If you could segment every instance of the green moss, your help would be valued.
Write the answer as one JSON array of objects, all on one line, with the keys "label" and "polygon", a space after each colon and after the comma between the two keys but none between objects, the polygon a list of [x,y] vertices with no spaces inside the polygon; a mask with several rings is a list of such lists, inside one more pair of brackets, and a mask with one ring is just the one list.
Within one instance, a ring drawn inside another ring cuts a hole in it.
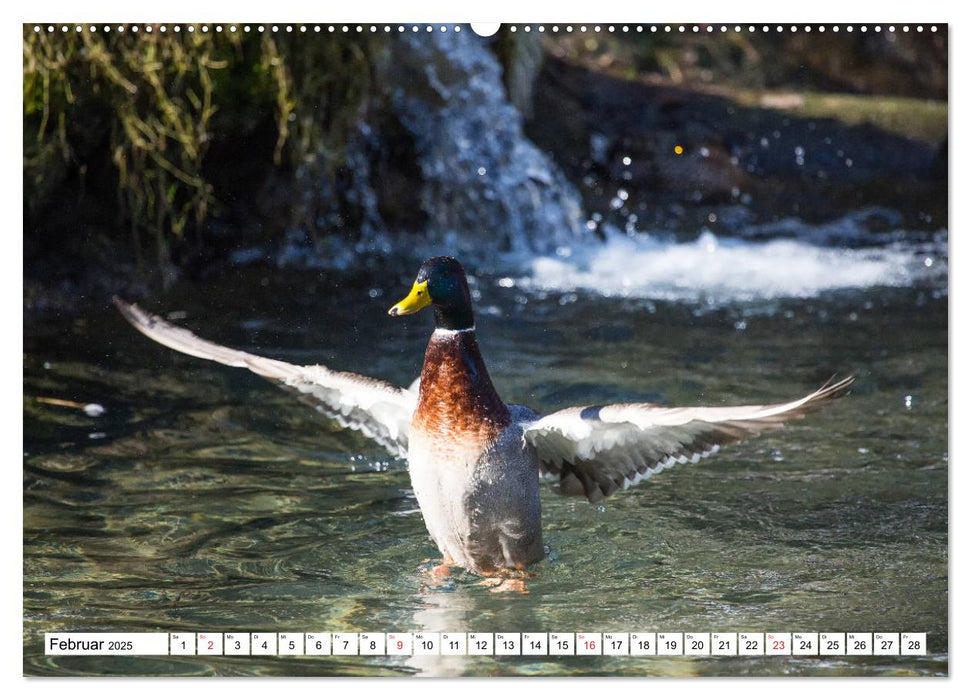
[{"label": "green moss", "polygon": [[360,119],[374,87],[375,67],[384,56],[383,37],[349,38],[263,32],[202,31],[202,27],[182,25],[181,31],[130,31],[34,32],[32,27],[24,26],[24,186],[28,217],[40,213],[73,174],[80,182],[80,197],[84,195],[84,180],[92,163],[111,162],[117,179],[117,212],[140,268],[158,270],[165,285],[175,276],[172,247],[205,236],[207,220],[222,204],[203,168],[214,139],[251,132],[271,115],[278,131],[271,166],[301,178],[332,175],[342,163],[342,153],[351,129]]},{"label": "green moss", "polygon": [[870,124],[885,131],[936,146],[948,136],[948,105],[945,101],[888,96],[849,95],[812,92],[768,92],[748,90],[736,90],[727,94],[730,98],[743,106],[774,108],[802,118],[832,118],[849,125]]},{"label": "green moss", "polygon": [[886,131],[931,144],[936,146],[948,136],[948,107],[947,102],[897,97],[814,94],[806,94],[805,104],[799,111],[802,116],[833,117],[850,124],[869,123]]}]

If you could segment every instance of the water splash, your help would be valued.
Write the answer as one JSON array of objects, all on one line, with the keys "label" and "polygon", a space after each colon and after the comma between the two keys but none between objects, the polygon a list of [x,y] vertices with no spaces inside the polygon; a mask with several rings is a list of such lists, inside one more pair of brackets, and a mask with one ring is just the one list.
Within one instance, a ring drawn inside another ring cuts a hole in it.
[{"label": "water splash", "polygon": [[[809,298],[831,290],[879,287],[904,287],[926,282],[946,293],[947,273],[947,248],[944,234],[923,243],[900,241],[879,247],[828,247],[793,239],[758,241],[721,237],[704,230],[694,241],[682,242],[657,235],[626,236],[607,226],[607,241],[560,251],[558,255],[536,257],[525,263],[529,273],[516,279],[516,286],[528,291],[563,291],[586,290],[609,296],[702,302],[711,305],[788,297]],[[812,238],[812,227],[802,224]]]}]

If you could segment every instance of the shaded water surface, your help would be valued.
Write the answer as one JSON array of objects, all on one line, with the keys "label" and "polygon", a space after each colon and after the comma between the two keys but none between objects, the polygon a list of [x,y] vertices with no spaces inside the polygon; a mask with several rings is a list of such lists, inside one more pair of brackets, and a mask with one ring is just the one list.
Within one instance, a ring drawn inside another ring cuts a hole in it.
[{"label": "shaded water surface", "polygon": [[[597,506],[560,497],[543,485],[545,535],[550,554],[524,594],[492,592],[467,573],[433,586],[421,563],[436,556],[410,489],[406,467],[357,434],[341,430],[283,392],[247,373],[177,354],[140,337],[109,307],[80,317],[27,317],[24,342],[24,670],[29,675],[86,674],[266,675],[537,674],[722,675],[947,674],[947,299],[927,288],[870,289],[799,300],[735,304],[702,312],[691,303],[606,299],[592,292],[527,294],[485,277],[476,280],[479,338],[489,369],[503,397],[544,410],[581,403],[639,400],[712,405],[784,400],[803,395],[837,372],[857,375],[852,395],[780,432],[728,448],[696,466],[679,466]],[[43,633],[65,631],[571,631],[924,631],[932,654],[926,657],[744,658],[500,658],[490,657],[172,658],[44,657]],[[145,305],[216,341],[297,363],[320,363],[408,384],[418,375],[431,320],[426,316],[390,320],[385,311],[405,290],[405,280],[383,280],[373,272],[365,284],[323,273],[272,273],[253,268],[193,287],[186,286]],[[103,404],[100,417],[46,399]]]}]

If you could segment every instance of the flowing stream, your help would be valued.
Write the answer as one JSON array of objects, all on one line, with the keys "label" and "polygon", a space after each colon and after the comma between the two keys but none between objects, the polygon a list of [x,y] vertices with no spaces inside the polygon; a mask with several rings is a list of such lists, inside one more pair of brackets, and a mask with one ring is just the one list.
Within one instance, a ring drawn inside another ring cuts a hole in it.
[{"label": "flowing stream", "polygon": [[[868,285],[747,301],[729,297],[712,306],[701,289],[698,300],[612,296],[581,287],[551,290],[548,279],[525,272],[473,277],[481,346],[498,389],[506,399],[546,410],[572,404],[638,400],[714,405],[795,398],[837,372],[856,375],[853,394],[784,430],[733,446],[695,466],[679,466],[595,506],[543,489],[545,539],[551,552],[524,594],[492,592],[466,573],[439,587],[430,583],[422,562],[438,555],[423,526],[404,465],[356,434],[340,430],[282,391],[248,373],[173,353],[135,333],[109,306],[80,315],[26,320],[24,366],[24,666],[26,674],[628,674],[632,675],[933,674],[947,673],[948,518],[947,513],[947,296],[940,279],[915,279],[908,285]],[[235,658],[231,657],[44,657],[42,633],[61,630],[176,631],[926,631],[932,655],[915,657],[746,658],[426,657]],[[390,319],[385,313],[410,280],[371,269],[350,277],[337,272],[246,267],[196,285],[183,285],[146,305],[219,342],[294,362],[318,363],[409,384],[419,372],[431,318]]]}]

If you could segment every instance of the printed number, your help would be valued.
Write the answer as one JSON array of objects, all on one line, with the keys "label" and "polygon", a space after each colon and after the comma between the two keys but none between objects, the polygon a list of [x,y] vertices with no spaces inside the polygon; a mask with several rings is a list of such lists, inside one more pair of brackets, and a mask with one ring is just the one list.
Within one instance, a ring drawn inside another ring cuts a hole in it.
[{"label": "printed number", "polygon": [[592,640],[588,640],[584,642],[584,647],[588,650],[595,650],[596,648],[596,641]]},{"label": "printed number", "polygon": [[721,650],[729,650],[730,648],[730,643],[726,640],[722,640],[718,642],[718,649]]},{"label": "printed number", "polygon": [[702,650],[704,645],[703,645],[702,641],[698,640],[695,640],[691,642],[691,649],[694,650]]},{"label": "printed number", "polygon": [[623,643],[622,640],[614,640],[611,644],[611,648],[615,650],[619,650],[623,647]]},{"label": "printed number", "polygon": [[483,650],[483,651],[487,649],[488,645],[486,640],[478,640],[476,643],[476,648],[479,650]]},{"label": "printed number", "polygon": [[640,650],[642,650],[646,651],[650,650],[650,642],[647,640],[643,640],[638,642],[638,646]]},{"label": "printed number", "polygon": [[[109,650],[113,651],[132,650],[133,648],[133,643],[130,641],[109,641]],[[183,649],[184,647],[184,641],[183,643]]]},{"label": "printed number", "polygon": [[403,644],[403,640],[399,640],[396,642],[396,646],[397,650],[402,650],[404,645]]},{"label": "printed number", "polygon": [[315,644],[315,649],[318,650],[322,650],[322,641],[318,640]]},{"label": "printed number", "polygon": [[885,640],[881,642],[881,649],[884,650],[888,650],[892,649],[893,643],[892,645],[892,641],[888,640]]},{"label": "printed number", "polygon": [[345,650],[349,648],[349,640],[345,640],[347,639],[343,640],[343,647]]},{"label": "printed number", "polygon": [[773,642],[773,650],[783,650],[787,647],[785,647],[785,642],[782,640],[777,640]]},{"label": "printed number", "polygon": [[677,641],[675,640],[670,640],[665,643],[666,648],[670,650],[674,650],[677,649]]},{"label": "printed number", "polygon": [[267,650],[268,650],[268,645],[267,641],[264,641],[261,646],[262,649]]},{"label": "printed number", "polygon": [[376,640],[372,640],[369,645],[370,650],[376,650],[377,647]]},{"label": "printed number", "polygon": [[866,645],[864,641],[862,640],[858,640],[854,642],[854,650],[864,650],[866,649]]},{"label": "printed number", "polygon": [[291,650],[295,650],[295,641],[291,640],[288,645],[289,649]]},{"label": "printed number", "polygon": [[535,640],[530,642],[530,648],[536,650],[541,650],[542,648],[542,643],[539,641]]},{"label": "printed number", "polygon": [[459,643],[457,640],[453,640],[449,642],[449,648],[453,650],[458,650],[459,648]]},{"label": "printed number", "polygon": [[430,650],[432,649],[434,645],[432,641],[430,640],[422,640],[421,643],[422,649],[426,650]]},{"label": "printed number", "polygon": [[747,641],[745,646],[746,650],[757,650],[758,648],[758,642],[755,640],[749,640],[751,641]]},{"label": "printed number", "polygon": [[908,649],[911,650],[918,650],[922,647],[919,640],[913,640],[908,642]]},{"label": "printed number", "polygon": [[511,640],[507,640],[503,642],[503,648],[506,650],[512,650],[516,647],[515,646],[514,642]]},{"label": "printed number", "polygon": [[240,650],[241,648],[241,642],[237,640],[234,647],[236,650]]},{"label": "printed number", "polygon": [[560,640],[555,644],[557,644],[557,648],[561,650],[568,650],[569,648],[569,644],[567,640]]},{"label": "printed number", "polygon": [[800,650],[811,650],[812,646],[811,641],[807,641],[803,640],[805,641],[801,641],[799,646]]},{"label": "printed number", "polygon": [[840,645],[838,641],[836,640],[832,640],[827,642],[827,650],[838,650]]}]

